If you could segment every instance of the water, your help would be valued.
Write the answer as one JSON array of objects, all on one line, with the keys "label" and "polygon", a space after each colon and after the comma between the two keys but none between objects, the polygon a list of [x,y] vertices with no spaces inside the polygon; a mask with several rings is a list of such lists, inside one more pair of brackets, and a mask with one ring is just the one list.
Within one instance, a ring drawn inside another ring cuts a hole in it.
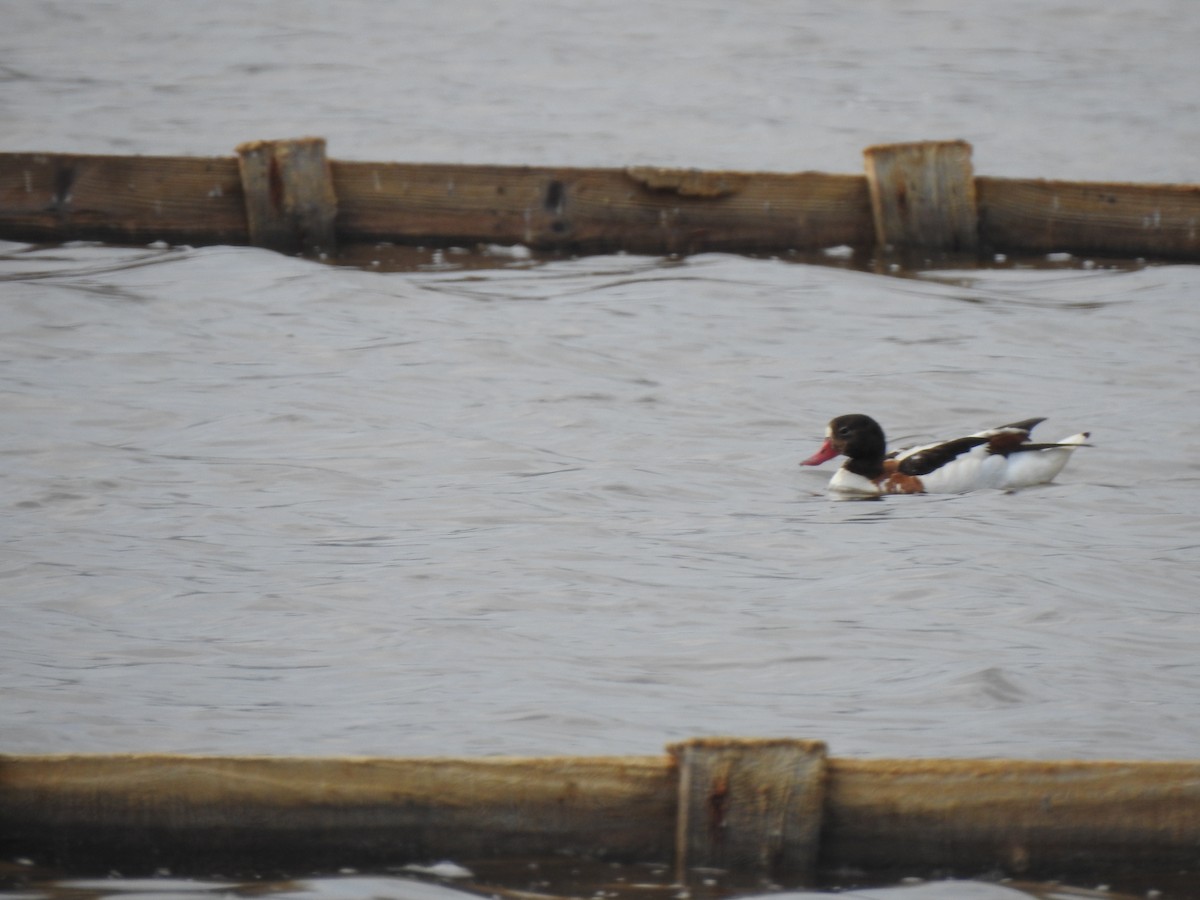
[{"label": "water", "polygon": [[[240,249],[133,251],[78,247],[10,254],[7,265],[28,274],[5,285],[7,417],[3,494],[10,635],[5,743],[12,750],[420,754],[656,752],[665,741],[706,733],[814,735],[845,754],[1188,757],[1195,744],[1196,427],[1194,269],[978,271],[896,281],[839,269],[709,255],[678,262],[615,256],[467,273],[366,274]],[[1097,446],[1080,451],[1055,486],[1021,492],[834,502],[823,492],[829,471],[798,468],[834,412],[871,409],[903,441],[1042,414],[1049,437],[1091,428]]]},{"label": "water", "polygon": [[166,5],[146,0],[114,0],[106,5],[8,0],[0,43],[1,150],[227,155],[243,140],[318,134],[328,137],[331,156],[349,159],[568,165],[648,164],[786,171],[862,172],[861,149],[878,142],[962,137],[975,144],[977,172],[995,176],[1194,183],[1200,84],[1193,48],[1200,44],[1200,19],[1189,0],[1149,0],[1133,8],[1113,1],[868,0],[848,7],[814,0],[608,2],[511,0],[426,4],[342,0],[335,15],[315,0]]},{"label": "water", "polygon": [[[221,879],[193,880],[166,876],[154,879],[126,879],[115,876],[101,879],[65,879],[55,884],[52,900],[203,900],[207,898],[254,898],[266,895],[292,900],[465,900],[482,895],[514,900],[524,897],[547,897],[546,888],[550,885],[536,868],[525,875],[539,887],[526,892],[485,887],[468,883],[419,881],[411,876],[344,874],[333,877],[313,877],[281,882],[240,882]],[[1030,896],[1044,900],[1066,900],[1099,896],[1119,900],[1128,895],[1074,891],[1059,885],[1042,889],[1035,885],[1001,885],[959,880],[911,884],[894,887],[851,889],[837,893],[847,900],[1030,900]],[[646,869],[615,867],[600,874],[604,897],[678,898],[679,890],[660,889],[658,876]],[[565,880],[554,887],[569,886],[573,892],[561,891],[562,896],[594,896],[591,886],[597,883]],[[787,900],[830,895],[800,890],[762,895]],[[701,889],[695,895],[707,898],[720,895]],[[47,895],[30,892],[20,897],[39,898]],[[646,881],[634,884],[630,879],[642,877]],[[596,872],[579,873],[597,877]]]},{"label": "water", "polygon": [[[0,244],[0,534],[5,623],[0,639],[0,751],[434,755],[656,753],[669,741],[707,734],[819,737],[838,755],[1191,758],[1200,739],[1198,573],[1197,267],[1065,263],[884,277],[846,268],[712,255],[675,260],[620,256],[544,261],[496,256],[493,269],[463,269],[464,256],[406,274],[335,268],[243,248],[28,248]],[[981,174],[1194,181],[1198,21],[1187,4],[1161,1],[1132,14],[1114,4],[779,4],[538,7],[515,2],[432,8],[348,1],[331,20],[316,6],[11,4],[0,46],[4,150],[229,154],[242,139],[320,132],[340,158],[624,165],[634,163],[855,171],[861,147],[882,139],[968,137]],[[1026,491],[836,503],[822,489],[831,472],[801,468],[833,414],[871,412],[897,442],[937,438],[1041,414],[1044,437],[1094,432],[1054,485]]]}]

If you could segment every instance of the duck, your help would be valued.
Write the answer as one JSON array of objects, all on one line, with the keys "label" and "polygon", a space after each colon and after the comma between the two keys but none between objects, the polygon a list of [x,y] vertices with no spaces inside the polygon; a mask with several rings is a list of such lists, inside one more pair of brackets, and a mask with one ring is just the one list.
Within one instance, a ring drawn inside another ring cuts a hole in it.
[{"label": "duck", "polygon": [[1045,418],[1033,418],[981,431],[972,435],[887,453],[885,433],[875,419],[861,413],[838,416],[829,422],[824,442],[816,453],[800,463],[805,466],[817,466],[837,456],[848,457],[829,482],[830,491],[862,495],[933,493],[960,493],[987,488],[1010,490],[1048,482],[1058,475],[1078,447],[1089,446],[1090,432],[1082,432],[1051,443],[1032,442],[1029,434]]}]

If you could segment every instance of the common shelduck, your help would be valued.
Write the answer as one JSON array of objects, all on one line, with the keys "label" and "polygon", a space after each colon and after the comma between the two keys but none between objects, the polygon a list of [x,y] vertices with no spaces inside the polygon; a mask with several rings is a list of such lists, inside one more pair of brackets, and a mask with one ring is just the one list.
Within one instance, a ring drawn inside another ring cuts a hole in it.
[{"label": "common shelduck", "polygon": [[1030,431],[1045,419],[1035,418],[1009,424],[964,437],[887,453],[884,431],[874,419],[862,414],[846,414],[833,419],[828,425],[823,446],[800,465],[815,466],[841,454],[849,458],[830,480],[830,490],[865,495],[912,493],[960,493],[983,488],[1012,489],[1051,481],[1063,468],[1074,451],[1091,437],[1087,431],[1050,443],[1030,442]]}]

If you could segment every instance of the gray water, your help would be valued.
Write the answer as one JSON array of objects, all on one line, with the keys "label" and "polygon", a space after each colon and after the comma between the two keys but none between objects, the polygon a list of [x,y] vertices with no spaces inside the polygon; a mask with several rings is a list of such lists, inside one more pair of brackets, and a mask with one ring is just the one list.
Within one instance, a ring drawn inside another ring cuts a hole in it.
[{"label": "gray water", "polygon": [[1133,5],[1112,0],[863,0],[850,4],[808,0],[609,0],[462,0],[452,3],[341,0],[335,9],[317,0],[188,3],[144,1],[4,0],[0,33],[0,150],[223,155],[245,140],[317,134],[328,137],[331,156],[344,159],[617,166],[645,164],[783,171],[862,172],[861,149],[878,142],[962,138],[974,143],[977,172],[997,176],[1193,183],[1200,114],[1200,14],[1191,0],[1147,0]]},{"label": "gray water", "polygon": [[[620,256],[544,261],[495,255],[495,268],[466,271],[458,254],[408,274],[331,267],[242,248],[30,248],[0,244],[0,574],[5,610],[0,636],[0,752],[144,752],[428,755],[657,753],[667,741],[708,734],[823,738],[835,755],[1195,758],[1200,726],[1198,268],[1077,260],[887,277],[846,268],[712,255],[673,260]],[[1191,4],[918,2],[683,4],[367,3],[153,4],[6,3],[0,47],[0,150],[229,155],[240,140],[319,133],[339,158],[857,171],[862,147],[880,140],[967,137],[981,174],[1196,182],[1199,17]],[[1094,436],[1053,485],[1024,491],[836,503],[823,491],[831,469],[800,469],[833,414],[872,413],[896,443],[950,436],[1040,414],[1047,439],[1089,429]]]},{"label": "gray water", "polygon": [[[127,251],[83,247],[11,254],[6,266],[26,273],[6,286],[4,470],[6,647],[5,749],[379,754],[644,753],[693,734],[819,736],[843,754],[1190,757],[1196,745],[1196,410],[1197,268],[942,273],[912,280],[716,255],[675,262],[616,256],[469,273],[369,274],[239,249]],[[818,444],[829,415],[861,407],[876,413],[902,442],[1044,413],[1051,438],[1091,428],[1096,447],[1082,449],[1055,485],[1026,491],[836,503],[823,490],[830,472],[795,465]]]}]

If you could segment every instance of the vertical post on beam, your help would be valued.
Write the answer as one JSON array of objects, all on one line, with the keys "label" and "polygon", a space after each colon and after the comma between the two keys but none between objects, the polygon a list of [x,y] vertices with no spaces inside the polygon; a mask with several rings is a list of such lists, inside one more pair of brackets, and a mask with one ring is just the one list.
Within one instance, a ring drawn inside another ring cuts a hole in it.
[{"label": "vertical post on beam", "polygon": [[337,207],[330,166],[325,154],[325,140],[321,138],[302,138],[291,140],[247,142],[237,147],[251,245],[286,253],[336,253],[334,223]]},{"label": "vertical post on beam", "polygon": [[978,213],[970,144],[964,141],[937,141],[882,145],[866,148],[864,155],[877,241],[881,248],[954,252],[975,252],[978,247]]},{"label": "vertical post on beam", "polygon": [[825,743],[817,741],[709,738],[693,740],[667,747],[679,766],[679,792],[676,843],[677,879],[686,885],[688,871],[697,867],[724,869],[736,878],[749,876],[759,880],[787,876],[791,881],[811,882],[815,874],[825,790]]}]

